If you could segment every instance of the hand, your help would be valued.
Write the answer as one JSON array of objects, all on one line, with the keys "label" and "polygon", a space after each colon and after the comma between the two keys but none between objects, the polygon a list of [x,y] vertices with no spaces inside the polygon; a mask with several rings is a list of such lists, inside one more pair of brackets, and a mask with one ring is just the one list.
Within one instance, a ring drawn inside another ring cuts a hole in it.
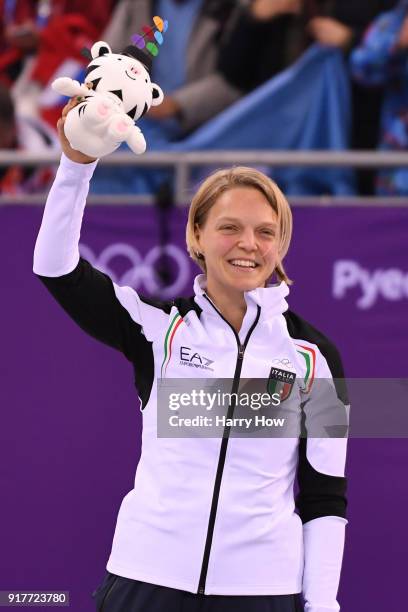
[{"label": "hand", "polygon": [[58,136],[60,141],[62,150],[67,157],[72,161],[79,163],[90,163],[96,161],[97,158],[93,158],[86,155],[72,148],[69,143],[65,135],[64,129],[64,125],[66,118],[68,112],[82,101],[82,98],[78,97],[75,97],[70,99],[68,103],[63,107],[61,118],[58,120],[57,125]]},{"label": "hand", "polygon": [[397,43],[397,48],[402,49],[407,49],[408,47],[408,17],[406,17],[403,23]]},{"label": "hand", "polygon": [[250,8],[252,16],[256,19],[263,20],[268,20],[283,14],[300,14],[302,7],[302,0],[253,0]]},{"label": "hand", "polygon": [[148,117],[157,120],[162,120],[175,117],[177,116],[181,109],[178,103],[170,96],[165,96],[163,102],[157,106],[152,106],[148,113]]},{"label": "hand", "polygon": [[309,21],[307,28],[312,37],[321,44],[340,48],[346,48],[352,40],[353,33],[351,29],[340,22],[334,19],[327,17],[315,17]]}]

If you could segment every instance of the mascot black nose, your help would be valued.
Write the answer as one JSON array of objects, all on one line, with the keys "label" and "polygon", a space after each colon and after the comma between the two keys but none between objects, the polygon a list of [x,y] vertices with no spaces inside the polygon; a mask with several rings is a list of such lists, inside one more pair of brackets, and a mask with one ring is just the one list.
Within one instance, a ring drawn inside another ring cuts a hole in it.
[{"label": "mascot black nose", "polygon": [[128,56],[134,58],[142,63],[149,73],[151,72],[152,64],[152,58],[140,49],[133,45],[129,45],[122,51],[122,55]]}]

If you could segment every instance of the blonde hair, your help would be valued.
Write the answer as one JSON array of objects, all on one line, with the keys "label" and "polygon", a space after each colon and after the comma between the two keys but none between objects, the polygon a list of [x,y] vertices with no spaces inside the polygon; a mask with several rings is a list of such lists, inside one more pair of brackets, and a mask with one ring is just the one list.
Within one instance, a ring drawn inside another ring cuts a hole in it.
[{"label": "blonde hair", "polygon": [[274,271],[278,279],[288,284],[292,284],[285,271],[282,262],[288,251],[291,239],[293,226],[291,209],[286,198],[275,182],[260,171],[249,167],[239,166],[216,171],[205,179],[194,196],[190,205],[186,230],[186,237],[187,249],[190,256],[205,273],[206,267],[204,257],[200,254],[195,231],[196,226],[203,227],[207,218],[209,211],[222,193],[237,187],[251,187],[260,191],[266,198],[277,215],[279,234],[279,245],[278,249],[279,259]]}]

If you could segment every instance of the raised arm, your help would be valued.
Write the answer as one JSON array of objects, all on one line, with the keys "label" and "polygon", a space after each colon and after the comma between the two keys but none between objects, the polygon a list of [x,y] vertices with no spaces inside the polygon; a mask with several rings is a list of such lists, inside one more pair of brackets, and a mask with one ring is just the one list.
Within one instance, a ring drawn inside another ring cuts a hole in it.
[{"label": "raised arm", "polygon": [[[41,226],[36,243],[34,254],[34,272],[68,314],[88,333],[99,340],[121,351],[131,361],[147,362],[152,357],[151,347],[145,327],[151,327],[151,321],[159,314],[165,316],[162,311],[143,301],[131,287],[118,287],[107,275],[92,267],[90,263],[80,257],[78,246],[80,237],[81,226],[91,177],[98,162],[72,149],[63,133],[64,116],[58,125],[63,152],[60,165],[48,196]],[[77,102],[73,101],[65,109],[66,113]]]}]

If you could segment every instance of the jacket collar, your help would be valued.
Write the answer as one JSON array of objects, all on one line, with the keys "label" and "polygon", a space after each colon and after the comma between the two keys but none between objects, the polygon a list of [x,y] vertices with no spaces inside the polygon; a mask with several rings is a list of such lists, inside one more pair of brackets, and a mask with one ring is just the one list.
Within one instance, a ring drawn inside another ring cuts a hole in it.
[{"label": "jacket collar", "polygon": [[[288,304],[285,298],[289,293],[289,287],[283,280],[280,284],[270,285],[264,288],[260,287],[244,293],[245,300],[247,305],[247,314],[252,313],[256,313],[258,305],[261,309],[260,317],[262,318],[280,315],[288,309]],[[206,297],[206,278],[205,274],[200,274],[195,277],[194,284],[195,302],[200,306],[203,311],[214,314],[215,310]]]}]

